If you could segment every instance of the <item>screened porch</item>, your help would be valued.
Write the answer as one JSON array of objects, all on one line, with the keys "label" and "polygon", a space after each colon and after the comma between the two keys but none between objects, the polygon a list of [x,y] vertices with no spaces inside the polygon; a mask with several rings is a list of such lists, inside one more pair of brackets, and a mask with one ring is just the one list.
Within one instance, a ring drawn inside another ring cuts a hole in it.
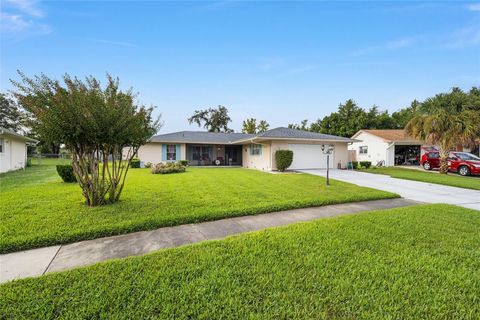
[{"label": "screened porch", "polygon": [[186,158],[191,166],[242,166],[242,146],[238,145],[219,145],[197,144],[186,144]]}]

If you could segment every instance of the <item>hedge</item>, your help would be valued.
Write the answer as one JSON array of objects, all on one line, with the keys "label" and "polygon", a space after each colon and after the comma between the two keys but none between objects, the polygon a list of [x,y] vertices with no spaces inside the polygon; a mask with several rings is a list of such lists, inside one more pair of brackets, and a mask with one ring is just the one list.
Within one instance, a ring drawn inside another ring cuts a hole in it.
[{"label": "hedge", "polygon": [[77,182],[77,180],[74,174],[73,168],[72,165],[57,165],[56,168],[57,172],[64,182],[70,183],[71,182]]},{"label": "hedge", "polygon": [[130,167],[131,168],[140,168],[140,159],[136,158],[134,158],[131,160]]},{"label": "hedge", "polygon": [[293,151],[289,150],[277,150],[275,154],[276,164],[277,169],[282,172],[286,170],[292,164],[293,158]]}]

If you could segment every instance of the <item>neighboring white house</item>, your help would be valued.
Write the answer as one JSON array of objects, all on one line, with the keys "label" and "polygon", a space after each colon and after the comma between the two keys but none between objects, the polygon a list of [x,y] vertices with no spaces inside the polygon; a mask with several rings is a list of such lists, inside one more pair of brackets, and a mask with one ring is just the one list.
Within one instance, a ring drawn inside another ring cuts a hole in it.
[{"label": "neighboring white house", "polygon": [[18,134],[13,131],[0,127],[0,173],[25,168],[27,159],[27,144],[33,143],[33,144],[37,143],[37,140]]},{"label": "neighboring white house", "polygon": [[[384,166],[407,165],[418,165],[422,155],[433,148],[439,149],[430,145],[424,144],[420,141],[408,136],[403,129],[387,129],[383,130],[361,130],[351,137],[357,141],[352,143],[349,147],[349,158],[355,161],[371,161],[373,166],[382,161]],[[464,147],[458,150],[479,154],[480,139],[474,148],[468,148]]]},{"label": "neighboring white house", "polygon": [[403,129],[398,130],[360,130],[351,138],[361,142],[353,142],[349,147],[351,158],[356,161],[371,161],[373,166],[382,161],[384,166],[405,165],[418,165],[422,153],[423,147],[429,147],[424,145],[419,141],[407,135]]}]

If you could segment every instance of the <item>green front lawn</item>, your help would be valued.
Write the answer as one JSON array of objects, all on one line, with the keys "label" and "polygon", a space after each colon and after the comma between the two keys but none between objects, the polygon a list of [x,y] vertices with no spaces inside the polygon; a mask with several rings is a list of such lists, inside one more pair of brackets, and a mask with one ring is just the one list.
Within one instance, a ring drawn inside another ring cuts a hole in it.
[{"label": "green front lawn", "polygon": [[57,318],[174,319],[457,319],[480,319],[480,212],[449,205],[426,205],[373,212],[296,224],[173,249],[162,250],[149,255],[102,263],[86,268],[8,283],[0,287],[0,313],[12,318],[46,319]]},{"label": "green front lawn", "polygon": [[68,184],[61,182],[53,165],[42,165],[0,176],[0,220],[0,253],[69,242],[168,226],[302,207],[317,206],[337,203],[398,197],[394,194],[335,181],[327,189],[323,178],[305,174],[271,174],[253,170],[226,168],[188,168],[186,173],[167,175],[152,175],[148,169],[132,169],[129,173],[121,201],[117,204],[94,208],[84,206],[80,188],[77,184]]},{"label": "green front lawn", "polygon": [[361,171],[372,173],[382,174],[391,176],[393,178],[397,178],[409,180],[419,181],[438,184],[457,187],[463,188],[480,190],[480,178],[476,177],[463,177],[451,172],[447,175],[441,174],[434,172],[423,171],[410,169],[391,167],[373,167],[368,169],[361,169]]}]

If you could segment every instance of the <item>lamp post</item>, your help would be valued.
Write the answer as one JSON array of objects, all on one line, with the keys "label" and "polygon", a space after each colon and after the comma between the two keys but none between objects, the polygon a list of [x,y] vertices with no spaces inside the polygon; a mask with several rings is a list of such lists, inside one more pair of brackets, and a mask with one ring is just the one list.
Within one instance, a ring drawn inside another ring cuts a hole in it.
[{"label": "lamp post", "polygon": [[329,180],[329,157],[332,152],[333,152],[334,148],[334,146],[332,145],[327,145],[323,144],[322,146],[321,144],[321,149],[323,153],[323,154],[327,155],[327,170],[326,181],[326,185],[330,185]]}]

